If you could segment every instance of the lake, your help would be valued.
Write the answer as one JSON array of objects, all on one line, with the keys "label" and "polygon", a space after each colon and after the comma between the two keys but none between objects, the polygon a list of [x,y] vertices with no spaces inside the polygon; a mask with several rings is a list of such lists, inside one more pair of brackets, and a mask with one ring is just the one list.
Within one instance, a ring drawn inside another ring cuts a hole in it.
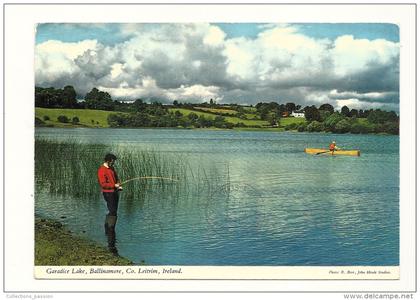
[{"label": "lake", "polygon": [[[161,189],[139,196],[121,193],[118,221],[116,231],[118,253],[137,263],[143,261],[149,265],[276,266],[399,266],[399,136],[250,131],[161,129],[74,129],[36,128],[35,137],[63,141],[71,139],[90,144],[100,143],[128,145],[134,149],[153,149],[164,155],[180,154],[187,158],[191,168],[199,167],[208,171],[203,174],[215,186],[206,190],[191,178],[187,188],[171,193]],[[37,214],[62,221],[72,231],[106,246],[107,240],[103,231],[103,222],[107,210],[98,185],[97,197],[86,199],[62,195],[52,195],[41,189],[36,193],[35,210]],[[304,148],[326,148],[333,139],[340,148],[361,150],[361,157],[304,154]],[[102,153],[98,153],[98,162],[103,161]]]}]

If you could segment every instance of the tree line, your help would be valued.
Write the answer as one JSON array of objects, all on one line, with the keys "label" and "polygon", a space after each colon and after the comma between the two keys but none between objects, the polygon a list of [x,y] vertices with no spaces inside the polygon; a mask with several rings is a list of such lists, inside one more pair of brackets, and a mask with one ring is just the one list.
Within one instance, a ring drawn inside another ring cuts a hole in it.
[{"label": "tree line", "polygon": [[[380,109],[375,109],[362,110],[350,109],[346,106],[343,106],[340,111],[336,111],[332,105],[328,104],[323,104],[318,107],[314,105],[305,107],[300,111],[304,112],[306,122],[299,123],[293,123],[285,126],[285,130],[293,130],[315,132],[354,133],[380,133],[399,134],[399,116],[393,111],[384,111]],[[273,125],[280,120],[285,113],[289,114],[292,112],[300,110],[301,106],[291,103],[283,104],[279,104],[275,102],[265,103],[259,102],[256,107],[261,119],[267,121]]]},{"label": "tree line", "polygon": [[305,116],[306,122],[301,124],[291,124],[285,127],[286,130],[293,130],[315,132],[324,132],[322,131],[338,133],[378,133],[399,134],[399,116],[393,111],[384,111],[379,109],[359,110],[349,110],[347,106],[343,106],[341,111],[327,110],[318,109],[313,106],[305,108]]},{"label": "tree line", "polygon": [[35,87],[35,107],[52,108],[61,108],[90,109],[94,109],[112,111],[117,110],[121,103],[112,99],[109,93],[94,88],[84,96],[84,101],[77,101],[77,94],[73,86],[64,86],[63,89]]},{"label": "tree line", "polygon": [[213,127],[230,129],[238,125],[227,121],[223,116],[215,116],[215,118],[210,118],[203,115],[199,115],[193,112],[184,116],[180,111],[169,111],[167,107],[158,102],[153,102],[152,104],[148,104],[139,99],[132,103],[135,111],[128,114],[120,113],[110,114],[108,117],[108,124],[112,127],[182,127],[187,128],[191,127],[200,128],[204,128]]},{"label": "tree line", "polygon": [[[109,93],[94,88],[84,96],[84,101],[77,101],[74,86],[66,86],[62,89],[35,87],[35,106],[47,108],[66,108],[89,109],[124,112],[129,114],[118,113],[109,115],[108,123],[112,127],[191,127],[199,128],[212,127],[224,128],[248,127],[242,123],[234,124],[226,121],[224,117],[230,115],[226,113],[216,112],[214,118],[205,117],[201,114],[191,113],[185,116],[178,111],[173,112],[168,110],[168,107],[183,108],[198,111],[202,108],[219,108],[223,106],[210,99],[210,101],[199,104],[183,103],[176,100],[170,105],[163,105],[156,99],[149,99],[150,105],[141,99],[131,102],[114,101]],[[255,119],[267,121],[270,126],[279,126],[281,118],[287,116],[296,111],[303,111],[306,122],[289,124],[284,129],[314,132],[328,131],[338,133],[386,133],[399,134],[399,116],[393,111],[385,111],[378,109],[361,110],[351,109],[344,105],[338,112],[331,104],[323,104],[318,107],[314,105],[303,107],[292,102],[281,104],[274,102],[260,102],[255,105]],[[247,111],[244,106],[236,104],[229,104],[230,108],[237,112],[236,117],[243,119],[247,119],[246,115]]]}]

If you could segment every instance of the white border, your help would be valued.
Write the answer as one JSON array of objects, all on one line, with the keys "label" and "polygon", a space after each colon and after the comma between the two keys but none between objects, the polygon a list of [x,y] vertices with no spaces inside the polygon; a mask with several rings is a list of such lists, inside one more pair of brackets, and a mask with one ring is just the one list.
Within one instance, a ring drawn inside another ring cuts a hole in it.
[{"label": "white border", "polygon": [[[5,291],[168,291],[411,291],[415,290],[414,279],[416,270],[415,261],[415,238],[414,234],[415,214],[415,165],[411,163],[415,161],[415,89],[415,11],[413,5],[374,5],[186,5],[167,6],[163,5],[101,5],[6,5],[5,10],[5,131],[5,229]],[[187,281],[154,280],[142,281],[120,280],[107,284],[100,280],[63,280],[55,281],[34,279],[33,260],[33,146],[33,119],[34,113],[33,100],[34,78],[33,64],[34,32],[35,24],[46,22],[119,22],[123,23],[138,22],[320,22],[381,22],[399,24],[401,34],[401,88],[400,99],[401,129],[400,144],[405,146],[401,148],[401,184],[400,207],[401,217],[401,271],[401,280],[385,281],[333,281],[286,281]]]}]

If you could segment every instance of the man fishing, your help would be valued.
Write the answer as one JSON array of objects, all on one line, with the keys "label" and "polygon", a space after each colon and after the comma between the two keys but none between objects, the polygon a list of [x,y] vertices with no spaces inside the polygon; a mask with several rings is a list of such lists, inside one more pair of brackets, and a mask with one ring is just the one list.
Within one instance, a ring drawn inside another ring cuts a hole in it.
[{"label": "man fishing", "polygon": [[118,192],[122,189],[118,176],[113,166],[117,157],[113,154],[109,153],[105,155],[104,162],[99,168],[97,174],[99,183],[102,189],[103,197],[107,204],[108,212],[106,216],[104,227],[105,227],[105,233],[107,234],[115,232],[115,227],[117,219],[117,213],[119,198]]}]

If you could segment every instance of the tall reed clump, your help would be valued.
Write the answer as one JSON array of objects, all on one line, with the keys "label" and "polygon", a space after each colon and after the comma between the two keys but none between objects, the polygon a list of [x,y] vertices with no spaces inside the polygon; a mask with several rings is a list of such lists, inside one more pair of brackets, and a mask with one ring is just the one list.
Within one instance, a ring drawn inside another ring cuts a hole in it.
[{"label": "tall reed clump", "polygon": [[72,141],[58,141],[35,139],[35,174],[36,190],[45,189],[52,194],[69,195],[79,197],[96,197],[100,194],[100,190],[97,179],[97,168],[102,164],[105,154],[109,152],[114,153],[117,157],[116,167],[121,181],[132,178],[146,176],[170,178],[175,180],[157,179],[139,179],[124,186],[124,193],[128,196],[138,196],[150,190],[174,189],[185,181],[187,165],[183,160],[177,157],[167,156],[152,150],[139,149],[130,145],[114,145],[88,144]]}]

